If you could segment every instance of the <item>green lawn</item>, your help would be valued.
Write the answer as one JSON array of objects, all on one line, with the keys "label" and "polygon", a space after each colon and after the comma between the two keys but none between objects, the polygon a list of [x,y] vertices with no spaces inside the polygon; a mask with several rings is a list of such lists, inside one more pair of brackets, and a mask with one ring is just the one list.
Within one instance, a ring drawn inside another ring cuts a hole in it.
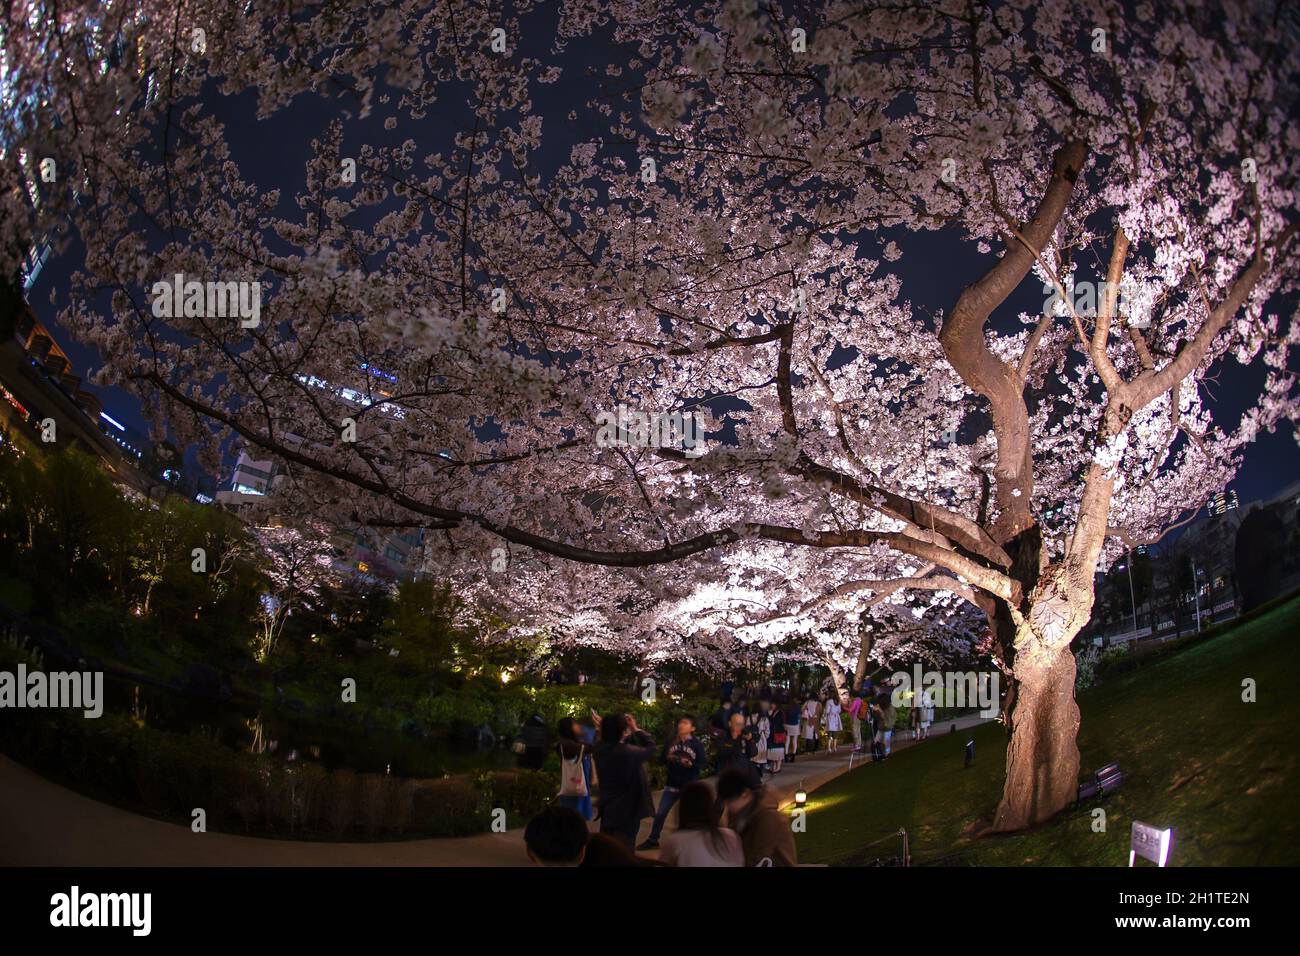
[{"label": "green lawn", "polygon": [[[942,859],[964,865],[1126,865],[1132,819],[1175,828],[1171,865],[1295,865],[1300,862],[1300,796],[1296,738],[1300,731],[1300,598],[1294,598],[1262,614],[1181,651],[1119,675],[1080,695],[1082,772],[1088,774],[1109,761],[1119,761],[1127,779],[1118,794],[1067,811],[1051,823],[1018,835],[975,838],[964,832],[972,821],[992,814],[1004,777],[1005,736],[999,724],[984,725],[972,732],[946,735],[898,753],[882,764],[861,766],[810,794],[806,832],[797,836],[800,862],[854,864],[898,853],[899,839],[872,844],[905,826],[910,836],[914,864]],[[963,745],[973,737],[976,742],[976,765],[963,770]],[[1098,805],[1106,811],[1106,833],[1093,832],[1091,810]],[[1256,680],[1256,703],[1242,702],[1242,681]]]}]

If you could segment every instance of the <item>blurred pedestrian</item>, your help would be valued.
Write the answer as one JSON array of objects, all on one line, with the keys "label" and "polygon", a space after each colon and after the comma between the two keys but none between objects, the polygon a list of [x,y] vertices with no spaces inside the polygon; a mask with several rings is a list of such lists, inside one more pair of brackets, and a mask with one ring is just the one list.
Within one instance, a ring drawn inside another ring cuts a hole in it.
[{"label": "blurred pedestrian", "polygon": [[707,782],[695,781],[683,789],[679,803],[679,822],[676,830],[664,838],[660,861],[666,864],[681,867],[739,867],[745,865],[745,853],[740,835],[733,830],[720,825],[721,806]]}]

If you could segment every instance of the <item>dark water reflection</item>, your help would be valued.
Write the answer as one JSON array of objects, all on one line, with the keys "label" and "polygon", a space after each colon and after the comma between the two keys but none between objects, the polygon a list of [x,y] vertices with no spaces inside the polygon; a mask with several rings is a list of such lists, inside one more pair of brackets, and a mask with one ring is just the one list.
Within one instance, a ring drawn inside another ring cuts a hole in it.
[{"label": "dark water reflection", "polygon": [[390,729],[370,728],[330,718],[320,721],[235,699],[219,700],[111,678],[105,680],[106,711],[130,717],[144,726],[172,732],[202,736],[236,750],[269,755],[285,761],[299,760],[317,763],[328,769],[348,768],[358,772],[385,772],[404,777],[433,777],[490,768],[508,768],[514,765],[514,755],[504,743],[491,744],[476,739],[471,727],[462,738],[427,738]]}]

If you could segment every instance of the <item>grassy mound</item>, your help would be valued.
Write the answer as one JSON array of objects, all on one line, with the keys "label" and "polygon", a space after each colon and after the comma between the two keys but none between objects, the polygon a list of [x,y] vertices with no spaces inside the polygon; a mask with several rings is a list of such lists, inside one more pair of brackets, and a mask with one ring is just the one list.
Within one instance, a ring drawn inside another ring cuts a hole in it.
[{"label": "grassy mound", "polygon": [[[909,833],[913,863],[941,862],[962,865],[1126,865],[1131,821],[1175,827],[1171,865],[1294,865],[1300,862],[1300,769],[1295,738],[1300,729],[1300,598],[1295,598],[1194,645],[1121,674],[1080,695],[1082,771],[1086,774],[1111,761],[1119,761],[1126,779],[1120,792],[1063,813],[1053,822],[1023,833],[975,839],[966,831],[973,820],[990,815],[1003,786],[1006,739],[999,724],[938,738],[898,753],[882,764],[858,767],[810,795],[807,831],[797,837],[800,861],[839,864],[866,863],[898,853],[901,841],[889,837],[903,826]],[[975,739],[975,766],[963,770],[964,743]],[[1256,682],[1256,703],[1242,702],[1244,679]],[[1106,831],[1094,832],[1092,810],[1105,809]]]}]

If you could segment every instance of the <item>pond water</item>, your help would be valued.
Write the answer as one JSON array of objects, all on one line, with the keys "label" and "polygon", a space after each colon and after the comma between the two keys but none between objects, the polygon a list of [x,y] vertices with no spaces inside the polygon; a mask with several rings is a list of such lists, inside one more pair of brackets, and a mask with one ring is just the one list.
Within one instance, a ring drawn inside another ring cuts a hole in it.
[{"label": "pond water", "polygon": [[154,686],[107,678],[105,682],[106,710],[133,718],[146,726],[172,732],[201,735],[236,750],[270,755],[286,761],[300,760],[318,763],[328,769],[348,768],[360,772],[386,772],[405,777],[432,777],[484,769],[509,769],[516,763],[507,741],[491,744],[470,739],[435,739],[341,723],[318,723],[307,717],[296,717],[238,700],[219,701]]}]

